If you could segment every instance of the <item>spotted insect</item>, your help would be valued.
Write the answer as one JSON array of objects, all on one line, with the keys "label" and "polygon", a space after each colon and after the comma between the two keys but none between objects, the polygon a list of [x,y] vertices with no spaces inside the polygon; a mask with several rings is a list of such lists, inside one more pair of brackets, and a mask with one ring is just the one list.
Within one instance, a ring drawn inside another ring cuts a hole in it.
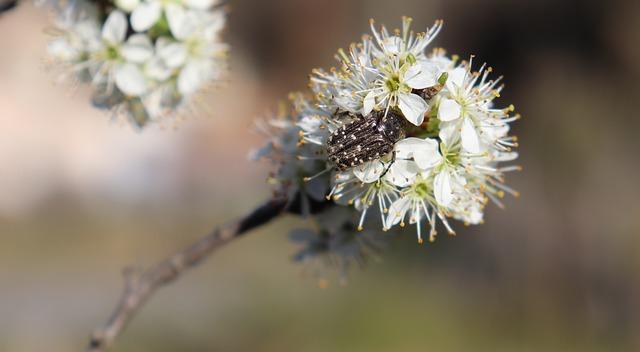
[{"label": "spotted insect", "polygon": [[336,169],[343,171],[369,161],[378,159],[392,152],[396,142],[406,137],[407,121],[401,114],[391,110],[385,115],[385,111],[375,112],[366,116],[356,115],[354,121],[346,124],[333,132],[329,137],[327,143],[328,159],[334,164]]}]

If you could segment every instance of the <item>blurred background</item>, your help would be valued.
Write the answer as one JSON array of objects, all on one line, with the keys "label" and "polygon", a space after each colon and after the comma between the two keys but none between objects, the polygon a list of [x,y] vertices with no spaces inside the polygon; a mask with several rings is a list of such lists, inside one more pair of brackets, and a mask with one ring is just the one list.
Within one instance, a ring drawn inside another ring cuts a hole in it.
[{"label": "blurred background", "polygon": [[515,124],[524,172],[509,175],[508,183],[523,193],[520,199],[508,199],[506,211],[489,206],[485,225],[460,229],[457,238],[441,236],[434,245],[418,246],[412,233],[396,239],[377,263],[351,271],[349,286],[342,287],[334,280],[323,290],[290,260],[297,247],[287,240],[287,231],[304,223],[293,218],[284,218],[232,243],[173,285],[158,292],[117,343],[113,351],[306,351],[640,351],[640,191],[639,180],[640,122],[640,2],[632,0],[599,1],[415,0],[232,0],[227,39],[232,45],[232,83],[201,98],[204,112],[174,126],[153,127],[140,133],[90,107],[88,89],[55,83],[55,74],[45,62],[49,14],[25,2],[0,18],[0,320],[0,351],[81,351],[91,330],[105,321],[121,292],[121,268],[130,264],[149,265],[208,232],[216,224],[232,219],[269,195],[265,182],[269,166],[246,161],[248,152],[264,141],[251,129],[253,119],[265,116],[289,91],[305,89],[310,68],[333,66],[333,53],[367,32],[369,17],[395,28],[404,14],[414,17],[414,28],[420,30],[442,17],[446,26],[435,43],[464,58],[474,53],[478,62],[488,62],[508,85],[498,103],[515,105],[524,118]]}]

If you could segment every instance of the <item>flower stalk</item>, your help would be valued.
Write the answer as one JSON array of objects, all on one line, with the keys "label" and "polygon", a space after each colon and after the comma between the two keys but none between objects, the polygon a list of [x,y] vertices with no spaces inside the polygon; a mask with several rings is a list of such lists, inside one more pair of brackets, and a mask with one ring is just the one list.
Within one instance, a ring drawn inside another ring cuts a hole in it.
[{"label": "flower stalk", "polygon": [[268,223],[278,217],[286,210],[295,211],[295,204],[288,204],[286,199],[271,199],[256,208],[247,215],[215,229],[209,234],[163,260],[157,264],[145,270],[137,270],[133,268],[128,268],[124,270],[125,282],[125,287],[117,305],[107,323],[102,327],[95,330],[86,349],[87,352],[104,352],[112,345],[128,324],[157,290],[175,281],[184,273],[209,257],[214,251],[246,233]]}]

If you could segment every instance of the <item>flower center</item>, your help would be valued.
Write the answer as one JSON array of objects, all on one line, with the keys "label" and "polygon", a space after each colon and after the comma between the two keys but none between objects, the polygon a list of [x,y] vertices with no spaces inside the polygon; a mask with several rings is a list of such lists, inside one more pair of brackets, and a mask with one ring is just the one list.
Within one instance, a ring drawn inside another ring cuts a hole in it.
[{"label": "flower center", "polygon": [[385,83],[385,84],[387,88],[390,92],[395,92],[399,90],[400,86],[400,80],[399,75],[395,74],[391,76],[390,76]]},{"label": "flower center", "polygon": [[113,46],[109,46],[106,50],[106,54],[107,60],[116,60],[119,56],[119,52],[117,48]]},{"label": "flower center", "polygon": [[416,197],[417,198],[423,199],[428,197],[431,192],[431,187],[430,183],[420,177],[416,180],[416,181],[411,187],[411,191]]}]

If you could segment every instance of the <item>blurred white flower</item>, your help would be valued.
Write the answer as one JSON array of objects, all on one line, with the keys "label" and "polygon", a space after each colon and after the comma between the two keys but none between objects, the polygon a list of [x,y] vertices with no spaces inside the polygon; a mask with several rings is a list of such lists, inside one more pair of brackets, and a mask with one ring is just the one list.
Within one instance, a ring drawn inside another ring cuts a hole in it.
[{"label": "blurred white flower", "polygon": [[[121,0],[116,2],[117,8],[102,14],[97,7],[87,2],[75,2],[61,11],[54,37],[49,45],[49,50],[54,59],[69,67],[81,80],[91,82],[95,87],[94,105],[111,110],[115,113],[127,115],[134,124],[141,127],[151,121],[156,121],[166,116],[175,115],[181,107],[189,104],[192,96],[207,86],[220,80],[226,71],[226,53],[229,47],[221,41],[220,33],[226,23],[223,11],[213,8],[214,1],[180,1],[176,2],[154,1]],[[99,25],[98,18],[105,18],[104,24]]]},{"label": "blurred white flower", "polygon": [[[268,180],[274,187],[274,197],[287,199],[290,203],[300,201],[301,214],[307,215],[311,213],[311,202],[323,202],[328,190],[329,184],[322,141],[327,130],[324,120],[327,116],[320,110],[315,109],[303,95],[292,93],[291,98],[294,104],[294,109],[288,109],[283,106],[275,116],[260,122],[257,126],[261,132],[268,137],[267,143],[261,148],[253,152],[251,156],[254,160],[266,159],[276,166],[276,170],[270,174]],[[305,175],[317,175],[314,177],[305,177]]]},{"label": "blurred white flower", "polygon": [[157,24],[164,25],[163,21],[166,21],[174,36],[179,33],[182,22],[185,15],[185,11],[192,9],[199,12],[203,12],[208,10],[215,4],[215,0],[187,0],[183,1],[143,0],[136,5],[138,6],[132,6],[131,23],[133,29],[138,32],[142,32],[148,30],[153,26]]},{"label": "blurred white flower", "polygon": [[363,266],[372,259],[377,259],[378,255],[387,245],[390,236],[385,236],[373,231],[357,231],[353,223],[352,215],[348,208],[342,207],[333,207],[317,215],[314,219],[314,228],[295,229],[289,234],[290,240],[300,246],[299,251],[292,258],[303,265],[303,273],[311,276],[318,281],[319,287],[326,288],[329,284],[330,273],[327,273],[327,266],[337,271],[340,285],[346,283],[349,269],[354,265]]}]

